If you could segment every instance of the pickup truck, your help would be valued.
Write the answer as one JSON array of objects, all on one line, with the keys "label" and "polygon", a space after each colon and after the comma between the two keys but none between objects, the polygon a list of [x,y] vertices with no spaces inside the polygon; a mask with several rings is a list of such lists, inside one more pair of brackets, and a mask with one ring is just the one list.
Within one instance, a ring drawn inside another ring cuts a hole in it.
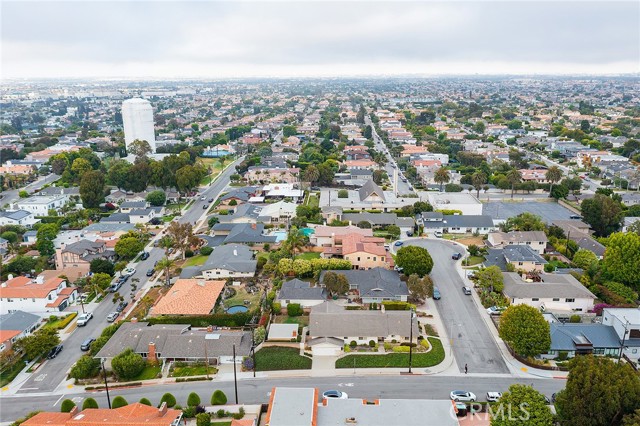
[{"label": "pickup truck", "polygon": [[93,316],[91,313],[85,313],[80,315],[79,314],[78,320],[77,318],[76,324],[78,327],[85,326]]}]

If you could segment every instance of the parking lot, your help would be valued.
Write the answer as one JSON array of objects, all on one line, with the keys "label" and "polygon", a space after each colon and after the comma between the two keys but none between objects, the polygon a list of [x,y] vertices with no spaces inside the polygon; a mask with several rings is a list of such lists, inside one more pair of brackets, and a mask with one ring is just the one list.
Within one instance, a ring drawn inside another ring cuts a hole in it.
[{"label": "parking lot", "polygon": [[528,201],[524,202],[507,202],[493,201],[487,204],[483,204],[483,214],[492,216],[492,218],[505,220],[525,212],[529,212],[539,216],[548,224],[555,220],[568,220],[573,213],[564,207],[554,202],[547,201],[543,202]]}]

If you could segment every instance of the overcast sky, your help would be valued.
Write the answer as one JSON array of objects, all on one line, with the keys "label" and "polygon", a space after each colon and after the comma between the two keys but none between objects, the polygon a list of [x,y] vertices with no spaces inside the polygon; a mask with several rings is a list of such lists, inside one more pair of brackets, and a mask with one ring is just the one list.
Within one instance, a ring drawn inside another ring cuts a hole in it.
[{"label": "overcast sky", "polygon": [[1,57],[3,78],[68,77],[203,77],[384,75],[483,74],[610,74],[640,72],[640,2],[580,1],[517,1],[375,2],[283,1],[279,2],[171,1],[1,1]]}]

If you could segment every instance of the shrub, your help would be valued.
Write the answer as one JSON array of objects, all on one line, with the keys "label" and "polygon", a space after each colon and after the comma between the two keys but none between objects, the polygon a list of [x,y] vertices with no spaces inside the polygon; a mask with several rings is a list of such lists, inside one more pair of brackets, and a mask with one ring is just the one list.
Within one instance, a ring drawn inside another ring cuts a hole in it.
[{"label": "shrub", "polygon": [[97,376],[100,370],[100,361],[94,358],[89,355],[85,355],[80,357],[76,363],[75,363],[70,372],[70,377],[76,379],[84,379]]},{"label": "shrub", "polygon": [[62,401],[61,406],[61,412],[65,413],[69,413],[76,405],[73,401],[69,399],[66,399]]},{"label": "shrub", "polygon": [[227,411],[223,409],[220,409],[216,411],[216,415],[219,419],[220,418],[226,417]]},{"label": "shrub", "polygon": [[297,316],[301,316],[303,314],[303,310],[300,304],[294,303],[292,303],[287,305],[287,311],[288,315],[293,317]]},{"label": "shrub", "polygon": [[210,426],[211,424],[211,417],[209,413],[201,413],[196,416],[196,426]]},{"label": "shrub", "polygon": [[213,392],[211,399],[211,405],[225,405],[227,402],[227,398],[225,393],[221,390],[217,390]]},{"label": "shrub", "polygon": [[245,411],[243,407],[240,407],[238,413],[234,413],[230,416],[234,419],[240,420],[241,419],[245,416]]},{"label": "shrub", "polygon": [[168,408],[173,408],[176,404],[176,400],[174,396],[170,393],[165,393],[161,398],[159,406],[161,406],[163,402],[166,402]]},{"label": "shrub", "polygon": [[134,378],[140,374],[144,370],[146,363],[142,357],[134,352],[131,348],[127,348],[125,351],[114,357],[111,364],[114,371],[118,377],[125,380],[129,380]]},{"label": "shrub", "polygon": [[402,352],[402,353],[406,352],[406,353],[410,352],[410,346],[406,346],[400,345],[402,346],[397,346],[393,347],[392,351],[395,352]]},{"label": "shrub", "polygon": [[185,251],[185,257],[188,258],[193,257],[194,253],[192,250],[188,249],[186,250]]},{"label": "shrub", "polygon": [[352,340],[349,345],[351,348],[352,346],[352,348],[357,346],[357,342],[354,340]]},{"label": "shrub", "polygon": [[186,418],[192,418],[196,416],[196,407],[194,406],[188,406],[182,410],[183,412],[183,416]]},{"label": "shrub", "polygon": [[144,404],[142,405],[152,406],[152,405],[149,399],[143,397],[143,398],[140,399],[139,403]]},{"label": "shrub", "polygon": [[88,398],[83,401],[82,410],[84,410],[90,408],[99,408],[98,404],[96,400],[92,398]]},{"label": "shrub", "polygon": [[568,356],[568,352],[566,351],[560,351],[558,354],[558,360],[563,361],[567,360]]},{"label": "shrub", "polygon": [[187,404],[190,407],[194,407],[200,405],[201,400],[198,394],[194,392],[192,392],[188,395]]},{"label": "shrub", "polygon": [[348,191],[344,189],[342,189],[338,191],[338,198],[348,198]]},{"label": "shrub", "polygon": [[570,319],[570,323],[579,323],[581,322],[581,318],[580,315],[574,314],[575,315],[571,315]]},{"label": "shrub", "polygon": [[272,311],[276,314],[280,314],[281,312],[281,303],[279,302],[276,302],[272,303]]},{"label": "shrub", "polygon": [[374,340],[370,340],[369,342],[369,346],[372,348],[374,348],[376,346],[376,342]]},{"label": "shrub", "polygon": [[113,409],[123,407],[127,405],[128,405],[128,403],[124,397],[118,395],[113,399],[112,406]]},{"label": "shrub", "polygon": [[209,255],[213,252],[213,248],[209,247],[210,246],[206,246],[204,247],[203,247],[199,250],[201,255]]}]

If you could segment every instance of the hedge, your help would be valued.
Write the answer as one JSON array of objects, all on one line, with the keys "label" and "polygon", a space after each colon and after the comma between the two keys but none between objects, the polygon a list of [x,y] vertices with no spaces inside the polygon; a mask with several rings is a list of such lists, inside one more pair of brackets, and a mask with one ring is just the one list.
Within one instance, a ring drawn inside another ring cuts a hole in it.
[{"label": "hedge", "polygon": [[187,316],[161,316],[149,318],[148,323],[152,325],[159,324],[187,324],[196,327],[206,327],[210,325],[230,327],[239,327],[243,326],[250,321],[253,316],[258,315],[259,311],[251,311],[245,312],[231,314],[224,313],[207,315]]},{"label": "hedge", "polygon": [[383,301],[382,304],[385,308],[385,310],[411,310],[413,307],[414,311],[417,307],[413,304],[411,304],[406,302],[398,301]]}]

